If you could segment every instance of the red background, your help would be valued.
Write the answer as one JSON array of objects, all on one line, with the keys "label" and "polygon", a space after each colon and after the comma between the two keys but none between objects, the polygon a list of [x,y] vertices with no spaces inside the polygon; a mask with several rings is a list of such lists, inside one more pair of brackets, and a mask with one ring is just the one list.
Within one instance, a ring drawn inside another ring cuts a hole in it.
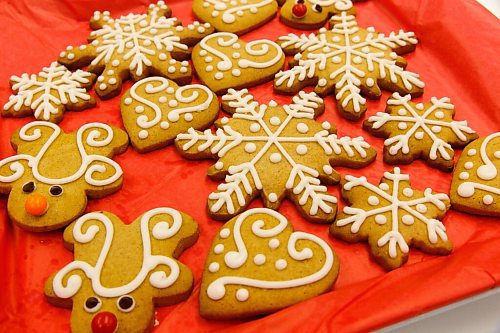
[{"label": "red background", "polygon": [[[112,196],[90,202],[86,211],[105,210],[113,212],[128,223],[147,210],[161,206],[171,206],[192,215],[200,224],[200,240],[180,257],[193,270],[196,280],[195,290],[188,300],[175,306],[157,309],[159,324],[155,332],[185,332],[198,330],[255,331],[272,328],[273,332],[298,330],[302,332],[335,330],[348,331],[370,330],[410,317],[496,286],[500,280],[500,224],[498,220],[450,211],[443,220],[455,250],[448,257],[430,256],[412,248],[408,263],[401,268],[387,273],[370,259],[366,243],[352,245],[328,237],[328,226],[311,224],[302,219],[288,201],[283,204],[279,211],[290,219],[297,230],[308,231],[328,240],[341,259],[340,277],[331,292],[268,316],[251,321],[218,322],[203,320],[198,313],[198,294],[203,265],[212,237],[222,225],[208,218],[206,211],[206,197],[218,184],[205,177],[210,161],[189,162],[180,157],[173,146],[141,156],[131,148],[116,159],[124,170],[125,178],[123,189]],[[429,0],[370,0],[357,4],[359,24],[364,27],[372,25],[385,34],[401,28],[415,31],[420,41],[416,51],[408,56],[409,70],[419,73],[426,84],[424,98],[449,96],[456,107],[456,119],[465,119],[482,136],[499,130],[500,106],[498,95],[500,88],[499,65],[500,26],[497,19],[474,0],[437,1]],[[11,93],[8,83],[11,74],[35,73],[55,59],[66,46],[84,44],[89,33],[88,21],[94,10],[110,10],[113,16],[146,10],[148,1],[51,0],[6,0],[0,8],[0,100],[3,104]],[[7,218],[5,198],[0,198],[0,317],[0,330],[8,332],[31,332],[43,329],[49,332],[65,332],[69,330],[70,310],[50,306],[44,299],[42,286],[49,275],[72,260],[72,254],[64,249],[60,231],[42,234],[28,233],[14,226]],[[327,111],[318,121],[328,120],[338,126],[340,135],[362,135],[377,149],[379,156],[373,165],[361,170],[338,169],[343,174],[366,175],[370,181],[377,182],[384,171],[393,168],[382,163],[383,140],[372,137],[361,130],[361,122],[352,123],[339,117],[332,96],[326,98]],[[96,108],[80,112],[67,112],[61,125],[67,132],[91,121],[100,121],[122,127],[118,97],[108,101],[99,101]],[[418,161],[401,169],[411,174],[413,187],[420,189],[430,186],[437,191],[448,193],[451,177]],[[0,159],[15,154],[8,141],[14,130],[32,120],[28,118],[16,119],[0,119]],[[276,17],[272,22],[244,36],[247,41],[264,37],[275,40],[278,36],[299,31],[283,26]],[[272,95],[272,82],[250,89],[258,101],[265,102],[274,99],[281,103],[290,103],[290,96]],[[186,25],[194,19],[190,9],[191,1],[167,1],[176,16]],[[385,92],[380,101],[369,102],[367,116],[383,110],[389,94]],[[329,187],[330,192],[338,195],[338,187]],[[262,206],[257,199],[251,207]]]}]

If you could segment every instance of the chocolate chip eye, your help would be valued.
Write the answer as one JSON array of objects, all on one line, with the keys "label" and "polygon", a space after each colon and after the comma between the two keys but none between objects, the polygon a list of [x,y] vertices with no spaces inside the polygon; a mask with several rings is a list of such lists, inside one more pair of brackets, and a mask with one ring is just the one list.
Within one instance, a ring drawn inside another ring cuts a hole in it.
[{"label": "chocolate chip eye", "polygon": [[63,191],[62,187],[58,185],[55,185],[50,187],[49,191],[52,196],[59,196],[61,195]]},{"label": "chocolate chip eye", "polygon": [[128,295],[123,295],[125,296],[121,296],[117,301],[117,306],[120,311],[125,312],[129,312],[133,309],[135,305],[135,301],[133,297]]},{"label": "chocolate chip eye", "polygon": [[319,4],[315,4],[312,8],[315,12],[321,13],[322,12],[322,8]]},{"label": "chocolate chip eye", "polygon": [[22,188],[23,192],[25,193],[29,193],[33,192],[36,188],[36,186],[34,182],[30,181],[30,182],[25,183]]},{"label": "chocolate chip eye", "polygon": [[101,307],[102,303],[100,299],[92,296],[92,297],[87,298],[86,302],[85,300],[84,309],[89,313],[94,313],[98,311]]}]

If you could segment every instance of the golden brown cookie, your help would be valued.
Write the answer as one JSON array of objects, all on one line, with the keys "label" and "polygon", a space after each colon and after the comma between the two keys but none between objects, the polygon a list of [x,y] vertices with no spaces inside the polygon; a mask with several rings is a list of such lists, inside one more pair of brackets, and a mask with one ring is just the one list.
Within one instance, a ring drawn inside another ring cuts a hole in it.
[{"label": "golden brown cookie", "polygon": [[188,60],[190,53],[188,46],[196,44],[199,40],[213,32],[213,28],[208,23],[202,24],[196,21],[184,28],[176,18],[171,18],[171,9],[161,0],[156,4],[150,4],[147,14],[129,14],[116,19],[111,18],[109,11],[102,12],[96,11],[90,21],[90,25],[93,31],[88,39],[89,44],[76,47],[69,46],[66,50],[61,53],[58,61],[71,69],[88,66],[87,70],[99,75],[95,88],[97,95],[104,99],[112,98],[120,93],[123,80],[130,78],[137,81],[148,76],[158,75],[166,77],[182,85],[191,82],[192,75]]},{"label": "golden brown cookie", "polygon": [[363,96],[376,99],[381,96],[381,89],[419,96],[423,91],[424,84],[420,79],[418,74],[404,70],[407,61],[399,55],[413,51],[417,43],[414,33],[401,31],[387,35],[377,33],[373,27],[365,29],[359,27],[354,16],[343,12],[341,14],[333,16],[330,22],[330,31],[322,27],[317,34],[301,35],[289,34],[278,39],[278,43],[287,55],[294,55],[293,59],[289,64],[291,68],[276,74],[274,82],[274,90],[280,93],[293,94],[308,86],[315,86],[314,91],[319,95],[323,97],[334,93],[339,111],[346,119],[355,120],[361,118],[366,110],[366,100]]},{"label": "golden brown cookie", "polygon": [[215,238],[205,264],[200,292],[200,312],[203,317],[214,319],[236,319],[271,313],[329,291],[336,279],[339,271],[339,260],[326,242],[315,235],[303,232],[294,232],[292,224],[282,215],[272,210],[264,208],[256,208],[245,212],[226,223]]},{"label": "golden brown cookie", "polygon": [[448,196],[443,193],[435,193],[429,187],[423,191],[413,190],[410,185],[410,178],[408,174],[403,174],[397,166],[392,172],[385,172],[379,186],[369,183],[365,177],[355,177],[347,175],[342,183],[342,197],[349,205],[344,208],[330,228],[330,233],[334,236],[349,242],[367,241],[370,247],[370,252],[376,261],[388,271],[402,266],[408,259],[410,245],[430,254],[447,255],[452,251],[452,245],[447,236],[445,227],[440,220],[446,213],[450,205]]},{"label": "golden brown cookie", "polygon": [[217,31],[221,31],[233,33],[241,35],[258,27],[269,21],[276,15],[277,11],[278,5],[276,0],[194,0],[192,6],[193,11],[197,18],[204,22],[210,23]]},{"label": "golden brown cookie", "polygon": [[65,226],[84,213],[87,203],[87,197],[100,198],[113,193],[121,188],[123,180],[122,168],[110,158],[125,151],[128,145],[128,136],[123,130],[101,123],[89,123],[70,133],[64,133],[55,123],[36,121],[24,126],[12,136],[11,143],[17,154],[0,161],[0,194],[8,194],[7,208],[10,219],[19,226],[30,231],[41,232],[57,229]]},{"label": "golden brown cookie", "polygon": [[191,129],[186,133],[177,135],[176,146],[181,154],[189,159],[213,158],[219,161],[208,169],[208,176],[215,180],[225,180],[208,198],[209,213],[216,220],[226,220],[242,212],[255,197],[261,196],[266,207],[277,210],[285,196],[293,201],[303,216],[313,222],[325,223],[332,222],[336,214],[337,199],[327,191],[327,187],[321,184],[336,184],[340,179],[340,175],[332,168],[338,166],[357,168],[367,165],[375,160],[376,152],[362,137],[337,137],[335,128],[328,122],[319,123],[314,119],[324,111],[323,100],[314,93],[301,92],[293,98],[293,104],[280,106],[273,100],[267,105],[257,103],[246,89],[239,91],[230,89],[228,94],[222,97],[222,108],[232,114],[232,118],[223,118],[215,122],[217,130],[214,134],[210,129],[202,132]]},{"label": "golden brown cookie", "polygon": [[491,216],[500,216],[500,131],[474,141],[467,146],[462,153],[458,161],[455,169],[451,186],[450,195],[452,208],[469,213]]},{"label": "golden brown cookie", "polygon": [[202,130],[210,126],[217,117],[219,109],[219,102],[216,95],[205,86],[197,84],[189,85],[180,87],[174,82],[162,77],[150,77],[137,82],[122,96],[121,105],[121,113],[125,127],[130,137],[131,143],[138,151],[142,153],[163,147],[173,142],[177,135],[186,131],[191,127],[195,129]]},{"label": "golden brown cookie", "polygon": [[466,120],[460,121],[453,120],[455,112],[454,106],[447,97],[439,99],[433,96],[428,103],[416,103],[411,100],[411,95],[401,96],[395,92],[387,103],[386,112],[379,112],[375,115],[368,118],[363,125],[364,129],[376,136],[387,138],[384,143],[384,161],[389,164],[408,164],[417,159],[424,159],[430,165],[443,171],[449,172],[453,170],[453,161],[454,153],[453,148],[462,148],[477,137],[475,131],[468,127]]},{"label": "golden brown cookie", "polygon": [[237,35],[231,33],[221,32],[212,34],[206,37],[193,48],[193,53],[192,57],[194,66],[197,74],[201,81],[217,94],[223,94],[230,88],[238,89],[253,86],[271,80],[277,72],[283,68],[285,57],[280,47],[274,42],[267,40],[255,40],[248,43],[239,39]]},{"label": "golden brown cookie", "polygon": [[298,29],[308,30],[309,29],[317,29],[323,27],[330,17],[335,14],[339,14],[344,11],[354,15],[356,11],[353,4],[356,0],[285,0],[280,11],[280,20],[285,24]]},{"label": "golden brown cookie", "polygon": [[15,93],[9,97],[9,101],[3,106],[2,113],[2,117],[24,117],[32,115],[38,120],[47,121],[58,123],[62,121],[64,112],[68,110],[80,111],[95,106],[95,101],[93,97],[89,95],[87,91],[93,84],[95,77],[94,75],[85,71],[79,70],[75,72],[71,72],[65,67],[54,62],[48,67],[44,67],[42,71],[37,74],[29,75],[25,73],[20,76],[12,76],[10,79],[10,85]]},{"label": "golden brown cookie", "polygon": [[166,306],[180,302],[189,296],[193,287],[193,276],[188,267],[176,260],[184,250],[194,244],[198,237],[198,227],[195,221],[189,216],[170,208],[157,208],[147,212],[130,224],[125,224],[116,216],[107,212],[95,212],[84,215],[68,227],[64,233],[64,240],[67,247],[74,252],[75,260],[50,277],[45,284],[45,296],[51,304],[62,307],[72,308],[71,319],[71,329],[72,333],[83,332],[105,333],[122,332],[152,332],[154,323],[154,306]]}]

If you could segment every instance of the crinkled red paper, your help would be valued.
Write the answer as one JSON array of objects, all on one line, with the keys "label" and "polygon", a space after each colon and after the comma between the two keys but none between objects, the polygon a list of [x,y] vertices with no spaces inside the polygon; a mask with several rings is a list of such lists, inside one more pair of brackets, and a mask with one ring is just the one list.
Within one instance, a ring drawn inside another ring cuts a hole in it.
[{"label": "crinkled red paper", "polygon": [[[366,243],[349,244],[329,237],[327,225],[317,225],[306,222],[288,201],[283,204],[279,211],[292,221],[296,229],[313,233],[327,240],[339,256],[341,264],[339,279],[331,292],[265,317],[246,321],[220,322],[202,319],[198,312],[198,295],[203,265],[213,236],[222,224],[210,219],[206,212],[206,197],[219,184],[208,179],[205,173],[212,161],[186,161],[171,147],[140,155],[131,148],[116,159],[124,170],[125,180],[122,190],[112,196],[90,202],[86,211],[103,210],[113,212],[125,221],[131,221],[147,210],[161,206],[171,206],[192,215],[200,225],[200,240],[179,258],[194,271],[196,285],[191,298],[177,305],[158,309],[155,332],[230,331],[261,332],[366,331],[396,322],[497,286],[500,280],[500,223],[498,219],[468,215],[452,210],[443,218],[455,250],[448,256],[431,256],[411,248],[409,261],[401,268],[388,273],[371,260]],[[473,0],[436,1],[430,0],[370,0],[356,4],[360,26],[373,26],[385,33],[402,28],[416,33],[420,42],[416,51],[406,56],[409,70],[419,73],[426,84],[424,98],[448,96],[456,106],[456,119],[465,119],[482,136],[500,130],[500,25],[496,18]],[[6,0],[0,6],[0,103],[4,104],[11,92],[8,83],[10,74],[37,73],[42,67],[51,63],[66,46],[84,44],[90,31],[88,20],[95,10],[109,10],[113,16],[146,10],[148,1],[142,0]],[[39,234],[23,231],[8,220],[6,198],[2,196],[0,203],[0,330],[7,332],[69,332],[70,310],[54,307],[45,302],[43,291],[45,278],[72,260],[72,254],[63,248],[61,231]],[[371,136],[361,129],[361,122],[348,122],[338,115],[333,96],[326,97],[327,112],[320,117],[320,121],[328,120],[338,126],[340,135],[363,135],[378,151],[377,162],[361,170],[338,169],[343,174],[366,175],[370,181],[377,182],[384,171],[393,169],[382,161],[383,140]],[[100,121],[122,127],[118,97],[107,101],[99,101],[96,108],[80,112],[67,112],[61,125],[65,131],[74,130],[87,122]],[[410,174],[414,189],[422,189],[430,185],[436,191],[449,192],[451,176],[418,161],[401,169]],[[0,159],[15,154],[8,141],[12,132],[33,119],[0,119]],[[242,37],[247,41],[265,37],[273,40],[290,32],[301,32],[283,25],[276,17],[272,22]],[[288,103],[292,97],[273,94],[272,82],[250,89],[258,101],[266,102],[273,98],[280,103]],[[185,25],[194,20],[189,0],[166,1]],[[368,116],[383,110],[389,94],[385,92],[380,101],[368,101]],[[338,187],[330,187],[329,191],[338,196]],[[255,200],[251,207],[262,206],[261,200]],[[131,87],[128,81],[123,88]]]}]

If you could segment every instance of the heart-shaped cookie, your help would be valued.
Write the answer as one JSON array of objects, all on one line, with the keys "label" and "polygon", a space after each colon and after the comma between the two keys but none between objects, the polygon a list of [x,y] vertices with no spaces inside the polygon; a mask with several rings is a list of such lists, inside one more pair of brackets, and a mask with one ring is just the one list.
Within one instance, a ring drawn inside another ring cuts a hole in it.
[{"label": "heart-shaped cookie", "polygon": [[230,87],[234,89],[245,88],[271,80],[277,72],[283,68],[285,56],[280,47],[275,43],[269,40],[257,40],[248,42],[238,39],[237,35],[225,32],[220,32],[208,36],[195,46],[192,53],[192,59],[197,74],[201,81],[217,94],[224,94]]},{"label": "heart-shaped cookie", "polygon": [[256,208],[245,212],[226,223],[215,238],[205,264],[200,293],[200,312],[203,317],[214,319],[226,319],[248,317],[270,313],[321,294],[329,290],[337,278],[339,267],[337,257],[325,241],[314,235],[303,232],[293,232],[293,227],[285,217],[275,211],[265,208]]},{"label": "heart-shaped cookie", "polygon": [[456,165],[451,186],[450,195],[452,207],[455,209],[470,213],[491,216],[500,216],[500,132],[496,132],[486,137],[480,138],[467,145],[463,151]]},{"label": "heart-shaped cookie", "polygon": [[176,136],[190,128],[203,129],[208,128],[217,117],[219,108],[219,103],[216,95],[205,86],[196,84],[179,87],[175,82],[162,77],[150,77],[137,82],[122,96],[121,105],[121,112],[125,128],[129,135],[132,144],[138,151],[142,153],[161,148],[173,142]]}]

